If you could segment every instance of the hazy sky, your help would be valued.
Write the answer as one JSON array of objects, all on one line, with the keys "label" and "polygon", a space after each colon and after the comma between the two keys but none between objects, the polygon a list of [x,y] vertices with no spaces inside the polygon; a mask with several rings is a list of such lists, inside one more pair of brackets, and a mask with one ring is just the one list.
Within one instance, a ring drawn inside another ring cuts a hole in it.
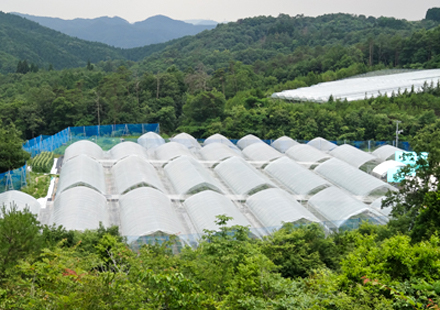
[{"label": "hazy sky", "polygon": [[84,18],[93,18],[103,16],[119,16],[131,22],[141,21],[151,16],[162,14],[178,20],[199,19],[211,19],[219,22],[228,21],[234,21],[240,18],[262,15],[268,15],[277,16],[281,13],[292,15],[303,14],[307,16],[315,16],[324,14],[341,12],[377,16],[390,16],[412,20],[418,20],[423,19],[428,8],[435,7],[440,7],[440,0],[323,0],[183,0],[0,0],[0,10],[4,12],[16,12],[40,16],[58,17],[63,19]]}]

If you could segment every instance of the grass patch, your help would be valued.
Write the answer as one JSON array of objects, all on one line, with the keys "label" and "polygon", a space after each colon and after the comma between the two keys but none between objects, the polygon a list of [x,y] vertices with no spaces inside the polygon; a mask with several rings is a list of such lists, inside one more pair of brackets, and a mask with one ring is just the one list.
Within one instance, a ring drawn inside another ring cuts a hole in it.
[{"label": "grass patch", "polygon": [[46,197],[49,187],[52,176],[50,175],[45,175],[41,173],[29,172],[30,180],[28,180],[28,184],[20,190],[32,196],[37,199],[39,198]]}]

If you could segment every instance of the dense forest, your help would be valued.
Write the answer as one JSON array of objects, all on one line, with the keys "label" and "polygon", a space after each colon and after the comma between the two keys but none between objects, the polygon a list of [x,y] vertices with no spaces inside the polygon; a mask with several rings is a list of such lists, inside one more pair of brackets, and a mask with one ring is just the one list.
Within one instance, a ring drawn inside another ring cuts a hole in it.
[{"label": "dense forest", "polygon": [[[410,140],[415,152],[428,151],[430,156],[417,162],[417,178],[403,180],[397,193],[386,200],[385,205],[393,205],[392,218],[385,227],[363,222],[359,229],[328,234],[320,225],[294,226],[288,224],[262,240],[252,238],[247,227],[226,225],[230,219],[225,216],[217,217],[218,231],[206,231],[197,248],[186,246],[174,239],[160,244],[129,247],[114,227],[82,232],[67,231],[62,227],[42,226],[31,212],[1,209],[0,214],[0,309],[15,309],[439,309],[440,297],[439,181],[440,175],[440,84],[426,85],[422,93],[410,91],[352,102],[330,100],[325,104],[284,102],[270,99],[272,92],[301,87],[385,69],[439,68],[440,62],[440,9],[432,9],[421,22],[340,14],[326,15],[315,18],[301,16],[257,17],[218,26],[213,30],[160,45],[130,50],[120,50],[67,37],[8,14],[0,14],[0,61],[4,74],[0,75],[0,156],[20,151],[19,136],[27,139],[42,134],[53,134],[69,126],[124,123],[159,122],[163,133],[170,135],[183,130],[200,139],[219,132],[232,139],[251,133],[267,139],[288,135],[296,139],[309,139],[319,136],[333,140],[390,140],[394,138],[395,120],[400,120],[404,133],[401,138]],[[20,153],[20,162],[29,158]]]}]

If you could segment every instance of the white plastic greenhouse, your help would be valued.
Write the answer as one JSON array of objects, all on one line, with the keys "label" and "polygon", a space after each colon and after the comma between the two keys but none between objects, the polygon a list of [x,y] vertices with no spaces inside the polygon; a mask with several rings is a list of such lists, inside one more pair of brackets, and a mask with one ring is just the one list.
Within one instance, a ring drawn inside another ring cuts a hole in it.
[{"label": "white plastic greenhouse", "polygon": [[186,133],[180,133],[169,140],[173,142],[179,143],[185,146],[190,150],[195,149],[195,150],[200,149],[201,146],[198,142],[194,137]]},{"label": "white plastic greenhouse", "polygon": [[155,155],[156,159],[161,160],[168,161],[183,155],[189,156],[193,156],[187,147],[186,147],[182,144],[174,142],[170,142],[156,148],[155,151]]},{"label": "white plastic greenhouse", "polygon": [[250,134],[243,137],[237,142],[237,146],[242,150],[248,146],[255,143],[264,143],[261,139],[251,134]]},{"label": "white plastic greenhouse", "polygon": [[382,201],[387,197],[385,196],[378,198],[371,203],[370,207],[375,209],[377,210],[386,216],[390,216],[392,209],[392,207],[391,206],[384,208],[382,208]]},{"label": "white plastic greenhouse", "polygon": [[374,176],[378,177],[378,178],[386,180],[387,179],[388,171],[393,168],[393,171],[397,171],[394,169],[398,167],[402,167],[406,166],[403,163],[397,162],[393,160],[387,160],[376,166],[373,170],[371,174]]},{"label": "white plastic greenhouse", "polygon": [[63,158],[64,163],[68,162],[71,159],[80,155],[86,155],[94,159],[98,160],[104,158],[104,153],[101,148],[101,147],[96,144],[96,143],[86,140],[83,140],[76,142],[67,147],[64,154],[64,160]]},{"label": "white plastic greenhouse", "polygon": [[81,186],[80,185],[79,187],[71,188],[59,194],[55,200],[53,214],[52,222],[58,225],[62,225],[68,230],[76,230],[83,231],[87,229],[98,229],[100,221],[105,227],[109,227],[109,218],[107,210],[107,200],[103,195],[92,189]]},{"label": "white plastic greenhouse", "polygon": [[308,205],[320,213],[324,218],[329,219],[332,224],[337,228],[351,225],[350,220],[355,219],[365,220],[367,219],[375,221],[381,221],[385,222],[383,215],[373,208],[370,208],[365,204],[347,194],[343,191],[335,187],[329,187],[315,195],[308,201]]},{"label": "white plastic greenhouse", "polygon": [[265,167],[264,170],[273,177],[285,186],[295,194],[305,196],[314,194],[327,187],[331,186],[331,184],[322,178],[306,168],[292,160],[286,157],[284,157],[274,161]]},{"label": "white plastic greenhouse", "polygon": [[281,157],[284,156],[284,155],[272,147],[268,145],[265,143],[255,143],[246,147],[242,152],[248,159],[252,161],[256,161],[269,162],[273,160]]},{"label": "white plastic greenhouse", "polygon": [[236,194],[241,195],[251,195],[256,192],[267,188],[276,187],[274,183],[271,181],[255,168],[241,158],[237,157],[232,157],[222,162],[214,168],[215,172],[223,179]]},{"label": "white plastic greenhouse", "polygon": [[267,189],[259,192],[254,195],[249,197],[246,202],[253,213],[263,224],[269,232],[279,229],[284,223],[303,224],[310,222],[319,222],[319,220],[309,211],[284,191],[280,189],[272,188],[274,189]]},{"label": "white plastic greenhouse", "polygon": [[298,145],[299,143],[291,138],[286,136],[284,136],[277,139],[271,143],[271,146],[277,150],[282,153],[284,153],[291,147],[295,145]]},{"label": "white plastic greenhouse", "polygon": [[147,153],[145,148],[138,144],[133,142],[127,141],[128,142],[123,142],[116,145],[109,151],[110,157],[115,160],[120,160],[128,156],[132,155],[136,155],[140,157],[147,158]]},{"label": "white plastic greenhouse", "polygon": [[169,198],[161,192],[155,189],[143,187],[144,188],[138,188],[122,196],[120,201],[121,234],[126,237],[131,241],[144,236],[153,236],[162,234],[171,235],[180,235],[185,233],[184,228],[175,211]]},{"label": "white plastic greenhouse", "polygon": [[357,196],[360,196],[365,198],[371,196],[377,197],[385,194],[389,191],[395,191],[396,189],[390,185],[338,159],[334,158],[319,165],[314,171],[325,178],[333,184],[345,189]]},{"label": "white plastic greenhouse", "polygon": [[326,152],[332,151],[333,149],[337,148],[337,145],[323,138],[319,137],[317,137],[308,142],[307,144],[321,151]]},{"label": "white plastic greenhouse", "polygon": [[138,138],[138,144],[139,144],[148,150],[153,149],[162,145],[165,144],[165,141],[161,136],[154,132],[148,132]]},{"label": "white plastic greenhouse", "polygon": [[164,188],[155,168],[144,158],[134,155],[127,157],[115,164],[112,168],[112,173],[116,186],[116,190],[119,195],[138,187],[152,187],[164,192]]},{"label": "white plastic greenhouse", "polygon": [[204,146],[206,146],[213,143],[219,143],[224,144],[229,147],[234,149],[238,149],[239,148],[235,145],[228,139],[222,135],[217,133],[217,134],[212,135],[205,140],[204,142]]},{"label": "white plastic greenhouse", "polygon": [[205,145],[200,151],[200,153],[203,158],[208,161],[213,161],[218,162],[230,157],[235,156],[243,157],[241,152],[237,147],[236,149],[229,147],[225,144],[216,142]]},{"label": "white plastic greenhouse", "polygon": [[215,224],[216,216],[221,215],[232,217],[232,220],[228,221],[226,226],[229,227],[234,225],[251,226],[250,222],[246,218],[233,203],[232,201],[223,195],[208,190],[197,194],[185,200],[184,205],[195,227],[200,235],[204,234],[203,230],[210,230],[217,231],[219,230],[219,226]]},{"label": "white plastic greenhouse", "polygon": [[335,99],[347,100],[348,101],[361,100],[365,98],[375,97],[386,94],[390,96],[394,93],[409,91],[413,87],[416,92],[422,90],[425,85],[437,84],[440,79],[440,69],[432,69],[430,70],[424,70],[393,74],[369,77],[360,77],[322,83],[309,87],[300,88],[293,90],[287,90],[273,94],[271,98],[285,99],[293,101],[302,101],[323,102],[328,101],[331,95]]},{"label": "white plastic greenhouse", "polygon": [[309,167],[312,167],[333,157],[317,149],[312,146],[305,144],[300,144],[291,147],[286,151],[286,155],[291,158]]},{"label": "white plastic greenhouse", "polygon": [[[25,209],[29,209],[30,212],[38,216],[40,212],[41,207],[38,201],[33,197],[27,194],[20,191],[15,190],[11,190],[0,194],[0,206],[5,206],[7,211],[14,207],[18,210],[16,211],[22,211]],[[1,218],[1,213],[0,216]]]},{"label": "white plastic greenhouse", "polygon": [[371,153],[382,161],[393,160],[395,159],[395,155],[396,151],[403,152],[403,150],[394,146],[390,145],[383,145]]},{"label": "white plastic greenhouse", "polygon": [[209,171],[193,158],[186,156],[181,156],[165,166],[164,170],[168,178],[172,184],[176,195],[190,195],[208,189],[220,192],[223,192],[219,183],[210,173]]},{"label": "white plastic greenhouse", "polygon": [[353,146],[347,144],[343,144],[329,152],[329,154],[355,167],[355,168],[359,168],[367,172],[371,172],[374,168],[376,166],[380,163],[380,160],[374,156],[359,149]]},{"label": "white plastic greenhouse", "polygon": [[102,194],[106,192],[104,172],[102,165],[93,159],[86,155],[78,155],[63,165],[60,176],[60,179],[57,186],[57,195],[58,195],[68,188],[79,186],[87,186],[97,191]]}]

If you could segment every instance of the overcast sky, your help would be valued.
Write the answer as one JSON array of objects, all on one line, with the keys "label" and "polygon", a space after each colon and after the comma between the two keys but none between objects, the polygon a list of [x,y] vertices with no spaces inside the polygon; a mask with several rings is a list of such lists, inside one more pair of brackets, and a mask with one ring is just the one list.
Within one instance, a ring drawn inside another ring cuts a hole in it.
[{"label": "overcast sky", "polygon": [[141,21],[151,16],[162,14],[177,20],[200,19],[211,19],[219,22],[234,21],[241,18],[262,15],[268,15],[277,16],[281,13],[292,15],[303,14],[307,16],[315,16],[324,14],[341,12],[376,16],[390,16],[412,20],[419,20],[423,19],[427,10],[432,7],[440,7],[440,0],[330,0],[0,0],[0,10],[4,12],[16,12],[40,16],[58,17],[63,19],[86,18],[93,18],[103,16],[119,16],[131,22]]}]

